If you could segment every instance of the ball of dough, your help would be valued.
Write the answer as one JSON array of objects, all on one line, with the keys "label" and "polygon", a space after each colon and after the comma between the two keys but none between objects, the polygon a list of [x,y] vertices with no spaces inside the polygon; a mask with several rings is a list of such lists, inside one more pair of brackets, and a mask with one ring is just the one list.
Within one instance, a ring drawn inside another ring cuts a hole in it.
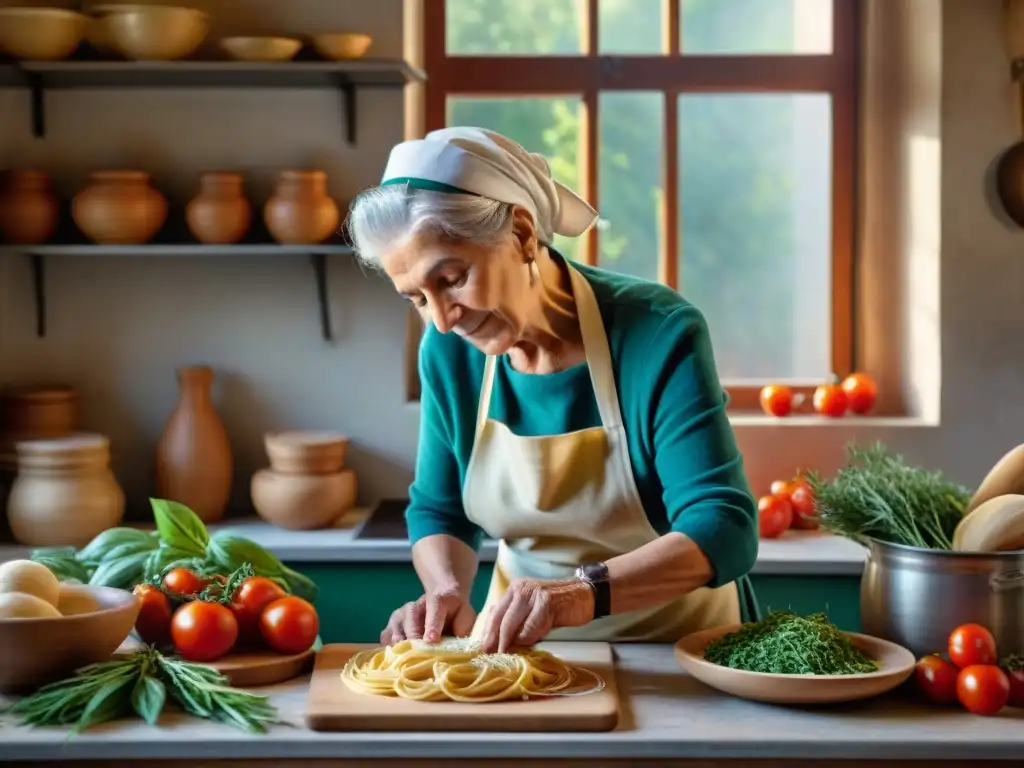
[{"label": "ball of dough", "polygon": [[55,606],[30,594],[11,592],[13,593],[0,594],[0,620],[22,619],[57,618],[62,616]]},{"label": "ball of dough", "polygon": [[13,593],[20,593],[34,596],[56,608],[59,603],[60,595],[60,587],[58,579],[48,568],[40,563],[29,560],[14,560],[0,564],[0,594]]}]

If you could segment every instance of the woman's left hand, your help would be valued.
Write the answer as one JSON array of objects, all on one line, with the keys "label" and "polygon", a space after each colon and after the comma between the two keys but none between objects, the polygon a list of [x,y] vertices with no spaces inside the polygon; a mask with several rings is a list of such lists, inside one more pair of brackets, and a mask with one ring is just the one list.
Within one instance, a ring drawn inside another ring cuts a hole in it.
[{"label": "woman's left hand", "polygon": [[513,646],[530,646],[542,640],[554,628],[582,626],[593,619],[594,601],[591,588],[580,580],[548,581],[529,579],[517,579],[512,581],[506,592],[487,617],[482,637],[483,651],[488,652],[504,652]]}]

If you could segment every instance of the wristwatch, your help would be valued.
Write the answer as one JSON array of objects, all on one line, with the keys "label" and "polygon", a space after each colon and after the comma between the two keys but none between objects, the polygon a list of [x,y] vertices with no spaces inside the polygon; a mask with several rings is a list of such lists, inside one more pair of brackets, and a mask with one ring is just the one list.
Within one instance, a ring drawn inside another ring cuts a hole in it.
[{"label": "wristwatch", "polygon": [[605,563],[601,562],[584,564],[576,569],[575,578],[587,584],[592,589],[594,596],[594,619],[611,615],[611,589],[609,572]]}]

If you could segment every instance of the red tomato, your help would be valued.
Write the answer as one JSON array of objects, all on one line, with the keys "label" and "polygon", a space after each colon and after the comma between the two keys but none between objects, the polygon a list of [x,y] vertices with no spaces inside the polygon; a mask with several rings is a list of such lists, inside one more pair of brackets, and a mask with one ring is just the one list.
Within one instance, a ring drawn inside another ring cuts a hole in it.
[{"label": "red tomato", "polygon": [[1017,669],[1011,670],[1003,669],[1008,679],[1010,688],[1008,706],[1015,707],[1024,707],[1024,669]]},{"label": "red tomato", "polygon": [[259,620],[264,608],[272,602],[288,595],[286,591],[275,582],[268,578],[262,577],[251,577],[244,580],[233,596],[231,608],[239,625],[239,639],[250,643],[260,640]]},{"label": "red tomato", "polygon": [[960,670],[953,664],[937,654],[933,654],[920,659],[915,669],[915,680],[918,688],[924,696],[933,702],[941,704],[952,704],[958,701],[957,687],[958,676]]},{"label": "red tomato", "polygon": [[859,414],[864,414],[872,408],[877,397],[878,391],[877,385],[872,378],[862,373],[853,373],[846,377],[842,382],[841,386],[847,397],[850,411]]},{"label": "red tomato", "polygon": [[318,616],[314,607],[308,602],[296,596],[287,596],[270,603],[263,611],[260,617],[260,631],[268,646],[279,653],[291,655],[301,653],[309,649],[315,642],[319,629]]},{"label": "red tomato", "polygon": [[788,416],[792,411],[794,403],[794,393],[790,387],[783,385],[769,385],[761,388],[759,397],[760,405],[766,414],[778,417]]},{"label": "red tomato", "polygon": [[181,606],[175,611],[171,621],[171,637],[176,651],[187,661],[206,662],[215,660],[227,654],[235,645],[238,635],[238,623],[230,609],[220,603],[193,601]]},{"label": "red tomato", "polygon": [[141,608],[135,623],[135,629],[144,643],[161,645],[166,643],[169,638],[169,632],[172,613],[170,601],[166,595],[155,586],[148,584],[139,584],[133,590],[133,594],[140,598]]},{"label": "red tomato", "polygon": [[1006,675],[998,666],[992,665],[975,664],[961,669],[957,679],[957,697],[963,707],[973,713],[986,716],[995,715],[1007,705],[1010,693],[1010,683]]},{"label": "red tomato", "polygon": [[996,643],[992,634],[984,627],[978,624],[970,623],[959,626],[950,634],[949,641],[948,654],[952,662],[961,668],[976,665],[990,665],[996,663],[997,655]]},{"label": "red tomato", "polygon": [[784,498],[788,500],[790,495],[791,484],[789,481],[777,480],[770,485],[770,494],[779,497]]},{"label": "red tomato", "polygon": [[776,538],[789,529],[793,518],[792,506],[784,497],[769,495],[760,498],[758,502],[759,520],[759,533],[761,538]]},{"label": "red tomato", "polygon": [[819,527],[813,492],[809,484],[803,480],[796,480],[791,484],[789,498],[793,511],[793,527],[798,529],[813,530]]},{"label": "red tomato", "polygon": [[845,415],[848,405],[848,399],[846,394],[840,386],[835,384],[827,384],[816,387],[813,397],[813,408],[819,414],[833,418],[837,418]]},{"label": "red tomato", "polygon": [[168,590],[175,593],[186,596],[191,596],[203,590],[209,584],[209,580],[205,580],[190,570],[185,568],[174,568],[165,575],[163,579],[163,586]]}]

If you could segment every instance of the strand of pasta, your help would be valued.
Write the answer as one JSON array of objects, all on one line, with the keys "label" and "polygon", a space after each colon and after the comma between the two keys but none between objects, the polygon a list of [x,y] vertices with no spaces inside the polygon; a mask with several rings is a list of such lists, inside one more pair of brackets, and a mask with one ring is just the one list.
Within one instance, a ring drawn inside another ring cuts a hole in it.
[{"label": "strand of pasta", "polygon": [[[572,666],[547,651],[533,648],[498,654],[484,654],[478,643],[469,639],[455,638],[431,645],[419,640],[404,640],[395,644],[358,652],[349,659],[341,673],[341,679],[348,688],[362,694],[392,696],[421,701],[447,701],[478,703],[567,695],[586,695],[604,689],[604,678],[589,670]],[[590,680],[589,684],[581,682],[581,677]]]}]

